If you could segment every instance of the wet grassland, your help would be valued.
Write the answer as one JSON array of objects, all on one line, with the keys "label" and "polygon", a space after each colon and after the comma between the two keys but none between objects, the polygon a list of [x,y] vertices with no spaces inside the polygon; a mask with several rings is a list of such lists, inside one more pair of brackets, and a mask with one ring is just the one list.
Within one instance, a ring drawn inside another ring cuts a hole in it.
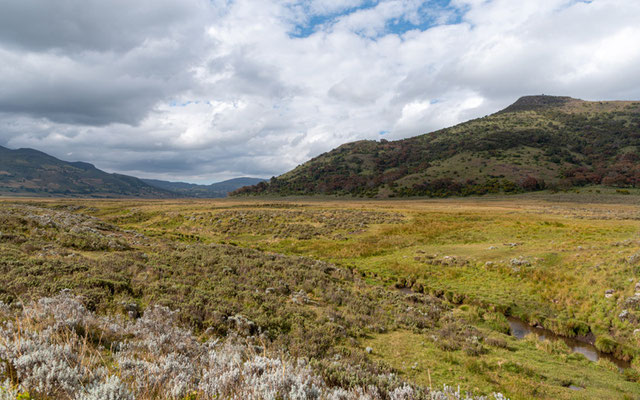
[{"label": "wet grassland", "polygon": [[[0,301],[12,308],[67,289],[90,311],[100,315],[120,315],[132,322],[156,305],[175,310],[178,322],[201,340],[244,337],[272,356],[304,359],[326,384],[333,387],[378,386],[380,393],[389,393],[406,382],[418,388],[441,388],[445,383],[479,395],[500,392],[512,399],[540,398],[559,399],[638,398],[640,392],[640,207],[630,195],[546,194],[473,199],[356,201],[330,199],[174,200],[161,201],[51,200],[7,199],[0,203]],[[561,339],[569,338],[593,347],[604,356],[593,362]],[[556,335],[512,335],[513,319]]]}]

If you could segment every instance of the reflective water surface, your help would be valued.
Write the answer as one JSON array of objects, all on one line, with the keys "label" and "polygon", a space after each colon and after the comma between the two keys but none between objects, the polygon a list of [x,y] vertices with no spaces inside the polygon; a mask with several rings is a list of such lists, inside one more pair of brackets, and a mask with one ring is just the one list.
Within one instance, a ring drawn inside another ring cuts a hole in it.
[{"label": "reflective water surface", "polygon": [[548,330],[543,328],[531,326],[514,317],[507,317],[511,330],[511,335],[519,339],[523,338],[530,333],[536,334],[540,339],[563,340],[573,352],[581,353],[588,359],[592,361],[598,361],[601,357],[606,359],[617,365],[619,369],[630,368],[630,363],[616,358],[609,354],[603,353],[596,349],[594,345],[574,338],[570,338],[559,336]]}]

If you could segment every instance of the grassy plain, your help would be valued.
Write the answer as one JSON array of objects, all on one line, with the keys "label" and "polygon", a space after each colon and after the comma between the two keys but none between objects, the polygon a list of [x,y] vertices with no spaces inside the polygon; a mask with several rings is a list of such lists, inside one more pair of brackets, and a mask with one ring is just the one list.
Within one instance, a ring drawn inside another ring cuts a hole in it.
[{"label": "grassy plain", "polygon": [[[236,315],[241,314],[253,321],[249,328],[267,332],[273,349],[315,359],[326,379],[338,381],[352,379],[330,369],[326,363],[338,353],[351,363],[365,363],[373,370],[394,370],[408,381],[427,386],[457,385],[477,393],[501,392],[513,399],[539,398],[560,399],[638,398],[640,365],[635,357],[640,349],[640,297],[634,296],[640,277],[640,197],[607,191],[584,191],[580,193],[538,194],[459,199],[362,201],[331,198],[187,200],[55,200],[5,199],[0,205],[3,234],[0,238],[0,300],[11,302],[53,293],[67,287],[85,296],[99,312],[118,312],[121,302],[135,302],[143,308],[155,302],[184,310],[183,320],[195,330],[223,335],[238,327]],[[601,350],[631,361],[633,367],[621,374],[609,361],[591,362],[561,346],[532,339],[518,340],[508,335],[507,314],[566,336],[590,336]]]}]

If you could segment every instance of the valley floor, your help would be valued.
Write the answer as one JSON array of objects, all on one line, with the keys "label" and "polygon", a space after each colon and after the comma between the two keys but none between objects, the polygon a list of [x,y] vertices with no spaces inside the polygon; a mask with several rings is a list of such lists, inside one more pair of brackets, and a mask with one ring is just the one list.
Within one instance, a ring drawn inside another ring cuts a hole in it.
[{"label": "valley floor", "polygon": [[[640,214],[640,196],[585,192],[558,194],[544,193],[491,198],[386,200],[302,199],[140,200],[9,199],[0,200],[0,300],[10,308],[70,289],[92,313],[121,316],[132,321],[156,304],[178,310],[176,319],[202,341],[241,335],[274,358],[304,359],[328,387],[375,386],[390,393],[408,382],[417,389],[452,385],[481,396],[499,392],[512,399],[628,399],[640,397]],[[594,362],[573,351],[561,340],[545,340],[530,334],[521,340],[511,335],[507,316],[547,329],[560,337],[572,337],[590,343],[605,356]],[[194,390],[192,398],[210,398]],[[111,359],[105,367],[117,368]],[[622,370],[611,359],[619,360]]]}]

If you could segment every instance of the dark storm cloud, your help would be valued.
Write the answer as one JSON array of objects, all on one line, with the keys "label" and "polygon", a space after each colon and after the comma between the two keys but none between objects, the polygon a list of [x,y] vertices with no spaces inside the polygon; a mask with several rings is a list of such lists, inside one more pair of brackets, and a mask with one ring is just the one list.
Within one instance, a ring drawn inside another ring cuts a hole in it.
[{"label": "dark storm cloud", "polygon": [[0,1],[0,42],[4,45],[19,47],[27,51],[40,51],[55,50],[61,52],[80,52],[84,51],[97,52],[111,51],[122,53],[139,46],[146,40],[180,35],[182,30],[199,18],[202,13],[207,13],[206,3],[172,0],[111,0],[107,1],[85,0],[58,0],[52,1],[32,0]]},{"label": "dark storm cloud", "polygon": [[150,82],[149,80],[102,74],[100,81],[95,80],[98,75],[90,72],[84,77],[79,77],[71,71],[63,72],[63,76],[50,81],[47,76],[20,76],[16,84],[5,83],[0,95],[0,111],[27,114],[36,117],[43,117],[55,122],[74,124],[105,125],[115,122],[134,124],[144,117],[160,98],[171,93],[165,93],[160,86],[160,82]]},{"label": "dark storm cloud", "polygon": [[104,125],[116,122],[137,124],[156,104],[195,85],[191,70],[206,49],[204,41],[206,16],[212,15],[210,6],[200,1],[160,0],[113,1],[73,0],[51,1],[23,0],[0,2],[0,55],[4,61],[0,69],[0,111],[25,114],[35,117],[43,117],[55,122],[74,124]]}]

